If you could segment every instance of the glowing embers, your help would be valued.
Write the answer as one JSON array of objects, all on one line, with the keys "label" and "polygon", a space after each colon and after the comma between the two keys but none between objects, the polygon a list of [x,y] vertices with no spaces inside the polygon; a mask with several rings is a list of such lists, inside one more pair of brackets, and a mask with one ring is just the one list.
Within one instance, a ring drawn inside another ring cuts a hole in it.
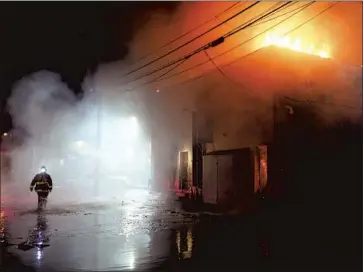
[{"label": "glowing embers", "polygon": [[319,48],[321,49],[316,48],[314,44],[310,44],[308,45],[301,42],[301,39],[297,38],[293,39],[287,36],[282,36],[275,34],[267,34],[265,38],[263,46],[266,47],[272,45],[274,45],[280,47],[287,48],[294,51],[301,52],[306,54],[319,56],[322,58],[330,58],[329,52],[328,52],[327,48]]}]

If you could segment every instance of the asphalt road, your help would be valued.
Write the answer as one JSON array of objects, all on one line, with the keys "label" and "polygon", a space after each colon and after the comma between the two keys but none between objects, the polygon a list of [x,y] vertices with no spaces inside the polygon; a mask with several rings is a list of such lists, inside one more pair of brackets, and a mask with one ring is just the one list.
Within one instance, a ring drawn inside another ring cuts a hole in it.
[{"label": "asphalt road", "polygon": [[[277,213],[250,217],[224,217],[219,215],[206,213],[189,213],[184,211],[178,201],[161,194],[141,189],[135,189],[128,192],[123,200],[106,201],[93,201],[89,203],[55,204],[49,203],[45,212],[39,214],[34,210],[35,200],[21,202],[16,207],[2,202],[1,225],[0,232],[8,246],[2,241],[1,271],[162,271],[320,271],[361,271],[361,257],[352,245],[352,240],[343,241],[341,234],[325,228],[333,225],[317,225],[317,219],[310,221],[300,213],[282,213],[280,217]],[[32,247],[35,242],[38,247]]]},{"label": "asphalt road", "polygon": [[[195,216],[181,212],[178,204],[174,200],[163,197],[159,194],[142,189],[129,191],[127,198],[110,202],[101,201],[81,204],[53,205],[49,204],[46,210],[40,213],[33,208],[7,207],[3,202],[2,209],[2,214],[7,241],[11,245],[6,248],[8,252],[18,257],[23,264],[33,267],[40,271],[73,271],[79,269],[86,271],[135,270],[149,269],[161,263],[169,254],[170,236],[172,231],[182,226],[192,225],[195,220]],[[38,242],[37,247],[30,248],[24,248],[24,244],[34,244]]]}]

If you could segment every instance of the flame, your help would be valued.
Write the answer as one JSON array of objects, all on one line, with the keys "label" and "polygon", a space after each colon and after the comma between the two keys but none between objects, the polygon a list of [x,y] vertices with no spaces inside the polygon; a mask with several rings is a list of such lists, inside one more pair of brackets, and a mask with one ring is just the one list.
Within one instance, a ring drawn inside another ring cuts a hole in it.
[{"label": "flame", "polygon": [[311,44],[307,46],[303,46],[301,39],[297,38],[296,37],[293,41],[290,37],[286,36],[281,36],[273,34],[267,34],[263,45],[265,47],[272,45],[276,45],[275,46],[287,48],[294,51],[301,52],[306,54],[319,56],[322,58],[330,58],[330,56],[327,50],[325,49],[316,49],[316,47],[312,44]]}]

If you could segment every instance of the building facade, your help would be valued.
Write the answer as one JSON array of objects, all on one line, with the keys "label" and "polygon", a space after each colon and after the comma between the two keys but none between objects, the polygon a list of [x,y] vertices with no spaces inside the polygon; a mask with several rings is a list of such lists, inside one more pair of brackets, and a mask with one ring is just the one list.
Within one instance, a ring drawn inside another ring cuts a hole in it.
[{"label": "building facade", "polygon": [[[302,108],[317,118],[320,126],[335,126],[341,121],[349,119],[353,122],[359,122],[362,113],[361,96],[361,67],[351,67],[342,65],[331,60],[289,51],[273,47],[264,49],[260,53],[255,55],[243,65],[232,70],[230,74],[248,74],[246,81],[240,81],[240,91],[245,94],[246,88],[251,92],[255,92],[256,96],[264,95],[263,100],[255,97],[246,100],[236,89],[233,94],[226,94],[223,100],[217,93],[215,98],[225,109],[213,112],[197,107],[191,120],[193,132],[180,140],[178,172],[179,179],[176,183],[181,187],[185,188],[184,184],[190,184],[192,193],[194,187],[203,188],[206,195],[204,201],[217,204],[217,198],[221,199],[221,186],[216,185],[218,179],[224,179],[218,182],[227,184],[227,179],[234,179],[228,176],[221,178],[221,172],[232,173],[235,167],[233,161],[237,161],[235,153],[244,150],[249,150],[251,166],[244,164],[246,172],[253,173],[253,177],[245,181],[253,184],[251,191],[255,193],[267,187],[269,180],[274,179],[274,173],[270,179],[269,172],[275,173],[273,169],[277,146],[273,146],[282,132],[282,125],[291,126],[290,120],[300,113]],[[260,75],[250,75],[246,69],[251,70],[251,66],[259,68]],[[187,173],[192,173],[188,183],[182,181],[187,178],[185,168],[192,169]],[[305,127],[303,118],[297,121],[298,126]],[[270,191],[281,191],[276,180],[276,188],[269,188]],[[198,114],[204,121],[198,123]],[[189,149],[187,153],[183,153],[187,145]],[[285,128],[285,135],[290,130]],[[206,116],[211,117],[207,123]],[[263,75],[263,83],[259,78]],[[231,184],[231,189],[237,186]],[[203,156],[196,156],[198,152]],[[239,169],[244,169],[241,164]]]}]

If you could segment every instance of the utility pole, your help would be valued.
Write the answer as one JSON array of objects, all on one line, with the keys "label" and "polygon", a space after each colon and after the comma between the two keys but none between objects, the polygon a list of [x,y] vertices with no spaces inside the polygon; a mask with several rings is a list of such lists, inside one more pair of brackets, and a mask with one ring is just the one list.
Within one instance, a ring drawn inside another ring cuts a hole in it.
[{"label": "utility pole", "polygon": [[[101,148],[102,126],[102,96],[99,89],[95,88],[94,79],[93,80],[93,91],[95,92],[96,100],[96,108],[97,106],[96,113],[96,153],[97,151],[96,158],[94,188],[94,197],[97,197],[99,193],[99,185],[101,166]],[[98,212],[95,217],[95,221],[94,222],[95,226],[99,226],[99,221]],[[96,256],[100,253],[98,243],[95,247],[95,256]],[[95,263],[95,267],[97,267],[98,266],[97,259],[98,258],[94,258]]]},{"label": "utility pole", "polygon": [[96,158],[95,173],[94,194],[96,196],[98,195],[99,191],[99,182],[101,171],[102,171],[101,166],[102,161],[100,157],[101,155],[102,132],[102,97],[101,93],[97,90],[94,90],[96,95],[96,103],[97,107],[96,116],[96,147],[97,153]]}]

